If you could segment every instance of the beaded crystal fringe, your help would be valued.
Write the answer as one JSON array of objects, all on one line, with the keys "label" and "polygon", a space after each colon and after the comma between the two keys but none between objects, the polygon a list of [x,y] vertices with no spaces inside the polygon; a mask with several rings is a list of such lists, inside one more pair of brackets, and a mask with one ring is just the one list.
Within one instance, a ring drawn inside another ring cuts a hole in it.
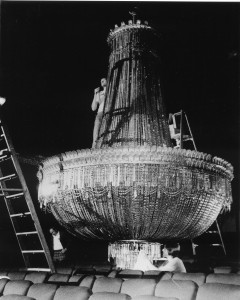
[{"label": "beaded crystal fringe", "polygon": [[111,148],[99,150],[87,150],[68,152],[59,157],[54,157],[46,160],[38,175],[40,179],[39,194],[39,200],[42,206],[48,206],[58,220],[71,231],[87,238],[94,238],[110,240],[127,239],[191,238],[203,233],[212,223],[222,209],[229,209],[232,201],[231,194],[232,166],[220,158],[194,151],[160,147],[142,147],[136,148]]},{"label": "beaded crystal fringe", "polygon": [[136,263],[138,255],[139,255],[139,250],[143,250],[147,255],[150,261],[153,263],[158,260],[161,259],[161,244],[159,243],[153,243],[145,241],[137,240],[128,240],[130,241],[122,240],[124,241],[119,241],[114,243],[110,243],[108,247],[108,260],[113,259],[115,264],[117,268],[124,269],[133,269]]}]

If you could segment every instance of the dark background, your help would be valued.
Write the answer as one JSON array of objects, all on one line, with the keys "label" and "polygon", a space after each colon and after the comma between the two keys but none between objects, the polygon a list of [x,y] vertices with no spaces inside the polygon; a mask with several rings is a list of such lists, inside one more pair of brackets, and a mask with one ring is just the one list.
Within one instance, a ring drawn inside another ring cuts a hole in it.
[{"label": "dark background", "polygon": [[[236,233],[232,247],[236,248],[239,235],[239,65],[239,3],[160,2],[71,2],[1,1],[0,95],[8,100],[2,110],[10,132],[16,151],[25,157],[43,156],[48,157],[62,152],[92,147],[92,132],[95,115],[91,110],[91,105],[94,88],[99,86],[100,79],[107,75],[109,50],[106,40],[110,29],[123,21],[127,22],[132,17],[128,14],[136,5],[139,18],[147,21],[161,32],[162,86],[167,112],[176,112],[183,109],[187,114],[198,150],[218,156],[228,161],[234,166],[233,195],[233,203],[231,213],[225,214],[222,224],[222,230],[230,234]],[[8,243],[11,227],[1,202],[0,228],[3,236],[8,236],[1,239],[1,246],[9,251]],[[26,175],[36,205],[37,177],[33,167]],[[40,213],[45,225],[50,223],[48,215]]]}]

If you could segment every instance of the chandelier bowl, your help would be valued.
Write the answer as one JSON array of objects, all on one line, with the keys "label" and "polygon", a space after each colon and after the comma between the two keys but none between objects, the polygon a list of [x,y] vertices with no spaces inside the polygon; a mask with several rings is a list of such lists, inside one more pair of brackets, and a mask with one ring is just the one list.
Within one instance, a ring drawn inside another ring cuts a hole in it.
[{"label": "chandelier bowl", "polygon": [[102,239],[110,241],[129,239],[139,240],[184,239],[198,236],[208,229],[215,220],[222,209],[229,209],[232,201],[231,194],[231,181],[233,177],[233,166],[220,158],[195,151],[165,147],[138,146],[138,147],[126,147],[79,150],[65,153],[45,160],[38,173],[40,182],[39,189],[39,198],[40,204],[50,210],[58,221],[73,234],[88,239]]}]

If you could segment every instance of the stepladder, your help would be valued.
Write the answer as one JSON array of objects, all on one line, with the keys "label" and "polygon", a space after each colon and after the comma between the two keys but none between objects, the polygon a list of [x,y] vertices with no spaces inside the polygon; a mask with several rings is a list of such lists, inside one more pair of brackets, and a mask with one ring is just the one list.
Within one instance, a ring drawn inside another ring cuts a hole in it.
[{"label": "stepladder", "polygon": [[21,167],[10,136],[7,128],[0,115],[0,198],[5,202],[14,233],[16,237],[26,270],[47,271],[55,272],[55,268],[52,260],[50,251],[38,216]]},{"label": "stepladder", "polygon": [[[169,114],[169,127],[171,139],[173,140],[175,144],[174,147],[177,148],[193,147],[194,150],[197,151],[196,145],[193,136],[187,116],[185,112],[181,111],[173,114]],[[191,144],[190,146],[186,145],[186,143]]]},{"label": "stepladder", "polygon": [[[187,115],[182,109],[180,112],[174,113],[169,114],[169,128],[171,139],[172,139],[174,148],[185,149],[189,149],[197,151],[196,143],[195,142],[190,125]],[[210,236],[210,242],[211,246],[216,247],[221,247],[222,250],[225,256],[226,254],[226,250],[219,225],[217,218],[209,229],[202,235],[202,238],[204,234]],[[198,243],[193,240],[191,240],[192,247],[192,251],[193,255],[196,255],[196,248],[199,246]]]}]

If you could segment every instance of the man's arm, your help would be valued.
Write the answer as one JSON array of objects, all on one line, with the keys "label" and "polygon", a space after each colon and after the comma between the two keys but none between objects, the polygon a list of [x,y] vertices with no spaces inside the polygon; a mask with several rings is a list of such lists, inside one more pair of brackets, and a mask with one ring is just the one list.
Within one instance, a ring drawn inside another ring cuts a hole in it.
[{"label": "man's arm", "polygon": [[162,266],[161,266],[157,269],[161,271],[166,271],[173,272],[176,268],[176,262],[174,259],[170,261],[168,261],[166,265]]},{"label": "man's arm", "polygon": [[60,232],[60,240],[63,247],[62,252],[63,253],[64,253],[68,250],[70,242],[70,240],[66,233],[64,232]]},{"label": "man's arm", "polygon": [[94,91],[94,96],[91,107],[94,112],[97,108],[99,103],[100,92],[99,94],[100,88],[96,88]]}]

